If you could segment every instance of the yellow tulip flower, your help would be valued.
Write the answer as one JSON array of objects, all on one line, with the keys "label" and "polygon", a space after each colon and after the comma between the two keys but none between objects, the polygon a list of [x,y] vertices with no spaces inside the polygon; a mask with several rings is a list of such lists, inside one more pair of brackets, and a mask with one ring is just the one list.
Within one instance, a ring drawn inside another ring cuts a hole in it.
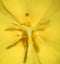
[{"label": "yellow tulip flower", "polygon": [[0,0],[0,64],[60,64],[60,0]]}]

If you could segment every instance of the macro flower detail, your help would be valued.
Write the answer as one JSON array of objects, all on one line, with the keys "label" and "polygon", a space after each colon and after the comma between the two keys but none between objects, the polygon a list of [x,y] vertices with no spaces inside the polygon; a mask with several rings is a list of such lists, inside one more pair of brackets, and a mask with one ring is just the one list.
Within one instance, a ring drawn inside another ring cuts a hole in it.
[{"label": "macro flower detail", "polygon": [[0,53],[1,51],[0,56],[0,64],[60,64],[60,37],[60,28],[59,30],[60,24],[60,1],[58,0],[48,0],[50,1],[46,0],[0,0]]},{"label": "macro flower detail", "polygon": [[[50,20],[42,20],[44,21],[40,21],[35,27],[35,25],[31,27],[29,27],[30,23],[29,24],[27,27],[25,24],[20,25],[22,24],[19,25],[14,23],[12,24],[14,25],[19,28],[12,28],[14,27],[10,28],[6,28],[5,31],[13,31],[11,32],[15,31],[19,31],[18,36],[18,37],[17,41],[13,43],[13,44],[8,46],[7,49],[9,49],[14,46],[17,45],[21,40],[24,47],[26,50],[24,61],[25,62],[26,62],[28,50],[29,44],[33,43],[34,48],[36,52],[39,52],[39,48],[37,44],[37,41],[36,40],[38,36],[37,36],[36,32],[39,31],[44,30],[47,25],[48,25],[49,21]],[[40,26],[41,26],[41,27],[40,28]],[[20,34],[19,35],[19,33],[20,33]],[[39,58],[38,57],[38,59],[39,59]]]}]

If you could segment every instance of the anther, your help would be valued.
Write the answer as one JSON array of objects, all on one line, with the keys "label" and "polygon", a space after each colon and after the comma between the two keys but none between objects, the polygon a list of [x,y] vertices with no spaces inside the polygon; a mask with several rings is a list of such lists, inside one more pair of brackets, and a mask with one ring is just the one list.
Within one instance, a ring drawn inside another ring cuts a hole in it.
[{"label": "anther", "polygon": [[25,16],[28,17],[29,15],[28,11],[26,14],[25,12]]}]

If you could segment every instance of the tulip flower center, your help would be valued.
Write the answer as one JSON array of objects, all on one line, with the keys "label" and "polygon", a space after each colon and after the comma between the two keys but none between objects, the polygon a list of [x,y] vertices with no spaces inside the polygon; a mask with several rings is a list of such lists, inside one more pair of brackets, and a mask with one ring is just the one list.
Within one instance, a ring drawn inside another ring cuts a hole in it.
[{"label": "tulip flower center", "polygon": [[[27,24],[26,25],[25,24],[23,24],[22,25],[20,24],[20,25],[13,23],[14,25],[17,25],[18,28],[7,28],[7,29],[5,29],[6,31],[17,31],[19,32],[18,35],[20,39],[19,40],[17,43],[21,40],[22,41],[24,39],[28,40],[25,42],[25,46],[27,44],[29,45],[30,43],[34,43],[35,41],[34,41],[37,38],[37,34],[36,34],[37,31],[41,31],[41,30],[44,30],[46,27],[47,24],[49,23],[50,20],[49,19],[46,19],[43,21],[33,26],[29,27],[30,24],[28,23],[28,25]],[[29,16],[29,13],[26,13],[26,16]],[[9,48],[12,46],[8,47]],[[21,32],[21,33],[20,33]],[[34,36],[35,36],[35,37]],[[37,42],[36,42],[37,43]],[[23,44],[24,45],[24,44]]]},{"label": "tulip flower center", "polygon": [[[13,44],[8,46],[7,49],[11,49],[10,48],[15,46],[15,44],[16,46],[18,42],[19,43],[21,41],[23,45],[23,46],[26,50],[25,56],[24,59],[24,63],[25,63],[27,58],[28,48],[31,43],[33,43],[33,46],[36,52],[39,52],[39,47],[37,43],[37,40],[40,40],[42,42],[44,41],[39,37],[38,36],[36,33],[37,31],[41,31],[45,29],[47,24],[48,24],[50,20],[48,19],[47,19],[43,21],[38,23],[39,24],[37,24],[33,26],[30,25],[30,22],[26,24],[21,24],[19,25],[14,23],[12,23],[18,27],[19,28],[8,28],[4,30],[9,31],[18,31],[19,32],[18,35],[19,39],[14,43]],[[27,14],[26,12],[26,16],[29,16],[28,12]],[[38,37],[38,38],[37,39],[37,37]],[[40,63],[40,60],[39,61]]]}]

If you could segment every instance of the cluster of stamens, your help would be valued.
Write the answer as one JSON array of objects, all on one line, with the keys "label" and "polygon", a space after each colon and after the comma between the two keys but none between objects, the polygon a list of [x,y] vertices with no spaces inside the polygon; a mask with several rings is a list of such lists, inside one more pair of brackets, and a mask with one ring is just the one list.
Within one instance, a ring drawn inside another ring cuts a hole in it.
[{"label": "cluster of stamens", "polygon": [[[25,49],[26,48],[26,53],[25,53],[24,63],[26,62],[26,59],[27,59],[28,47],[31,42],[33,43],[34,48],[36,50],[36,53],[38,51],[39,52],[39,48],[36,41],[35,41],[36,37],[38,35],[34,34],[36,32],[41,30],[44,30],[46,28],[44,27],[46,25],[49,23],[49,20],[46,21],[44,22],[40,22],[40,23],[38,23],[38,25],[35,26],[35,27],[29,27],[23,24],[23,25],[20,25],[21,27],[17,29],[16,28],[7,28],[7,29],[5,29],[6,31],[19,31],[20,34],[18,34],[18,35],[20,39],[17,40],[15,43],[13,43],[12,45],[9,45],[7,48],[7,49],[9,49],[15,46],[16,45],[21,41]],[[15,25],[19,26],[16,24],[13,23]],[[30,28],[33,28],[33,29],[30,29]],[[21,27],[23,27],[23,29]],[[30,34],[28,32],[30,32]],[[26,28],[28,28],[26,29]],[[42,28],[44,28],[42,29]],[[29,29],[27,30],[27,29]],[[41,26],[42,26],[42,27]],[[21,32],[21,33],[20,32]],[[20,37],[21,36],[21,37]]]}]

